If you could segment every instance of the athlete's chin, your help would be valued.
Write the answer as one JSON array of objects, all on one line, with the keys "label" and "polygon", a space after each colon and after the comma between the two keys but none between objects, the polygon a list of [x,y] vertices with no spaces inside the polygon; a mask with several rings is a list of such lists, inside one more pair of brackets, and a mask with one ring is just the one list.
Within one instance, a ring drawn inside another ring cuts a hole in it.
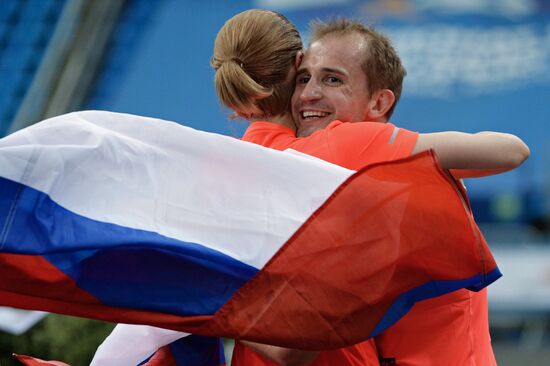
[{"label": "athlete's chin", "polygon": [[328,117],[322,118],[317,118],[312,120],[308,120],[300,118],[298,123],[297,136],[300,137],[305,137],[311,135],[311,134],[328,126],[332,120],[329,115]]}]

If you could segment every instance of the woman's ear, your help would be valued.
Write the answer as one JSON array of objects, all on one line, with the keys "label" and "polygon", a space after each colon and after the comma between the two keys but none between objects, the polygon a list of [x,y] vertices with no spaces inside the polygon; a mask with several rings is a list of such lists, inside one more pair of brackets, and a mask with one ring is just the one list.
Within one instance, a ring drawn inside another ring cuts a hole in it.
[{"label": "woman's ear", "polygon": [[303,51],[298,51],[295,57],[295,64],[296,70],[299,67],[302,61],[303,57]]}]

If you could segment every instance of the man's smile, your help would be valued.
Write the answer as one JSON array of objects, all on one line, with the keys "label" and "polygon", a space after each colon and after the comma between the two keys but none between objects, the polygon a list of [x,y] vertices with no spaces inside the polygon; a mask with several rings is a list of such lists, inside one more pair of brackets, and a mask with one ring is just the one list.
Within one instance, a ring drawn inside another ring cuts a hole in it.
[{"label": "man's smile", "polygon": [[314,110],[305,110],[301,111],[301,116],[303,120],[307,121],[314,120],[319,118],[323,118],[329,115],[330,114],[329,112]]}]

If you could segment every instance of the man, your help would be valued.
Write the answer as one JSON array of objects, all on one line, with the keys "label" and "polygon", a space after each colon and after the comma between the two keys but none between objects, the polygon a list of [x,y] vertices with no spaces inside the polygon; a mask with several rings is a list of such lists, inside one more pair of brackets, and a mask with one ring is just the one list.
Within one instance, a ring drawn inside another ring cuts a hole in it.
[{"label": "man", "polygon": [[[297,134],[308,138],[296,138],[290,128],[265,122],[255,122],[249,128],[242,139],[278,149],[292,148],[352,169],[357,169],[372,163],[401,158],[430,148],[436,151],[442,167],[452,169],[455,178],[493,174],[511,169],[519,165],[529,154],[527,147],[518,139],[510,135],[491,133],[467,134],[456,132],[447,132],[417,135],[386,123],[399,99],[405,72],[398,57],[387,38],[372,29],[348,20],[339,20],[333,22],[316,24],[312,32],[311,43],[297,71],[296,88],[292,98],[292,114],[298,127]],[[487,298],[485,289],[477,293],[461,290],[445,296],[419,303],[403,318],[388,330],[375,339],[381,365],[494,365],[495,361],[490,342],[487,315]],[[256,352],[282,364],[308,364],[317,354],[309,352],[294,351],[248,343]],[[237,365],[252,364],[271,364],[237,342],[234,361]],[[343,122],[371,121],[379,123],[361,123],[349,125]]]}]

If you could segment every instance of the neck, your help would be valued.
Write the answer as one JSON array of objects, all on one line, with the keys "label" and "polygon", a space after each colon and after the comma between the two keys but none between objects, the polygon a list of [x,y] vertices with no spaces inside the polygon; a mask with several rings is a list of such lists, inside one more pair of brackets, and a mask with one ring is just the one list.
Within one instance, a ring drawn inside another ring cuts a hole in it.
[{"label": "neck", "polygon": [[273,116],[267,116],[263,119],[266,121],[278,124],[289,128],[295,131],[297,130],[296,125],[291,115],[292,114],[288,112],[281,115]]}]

